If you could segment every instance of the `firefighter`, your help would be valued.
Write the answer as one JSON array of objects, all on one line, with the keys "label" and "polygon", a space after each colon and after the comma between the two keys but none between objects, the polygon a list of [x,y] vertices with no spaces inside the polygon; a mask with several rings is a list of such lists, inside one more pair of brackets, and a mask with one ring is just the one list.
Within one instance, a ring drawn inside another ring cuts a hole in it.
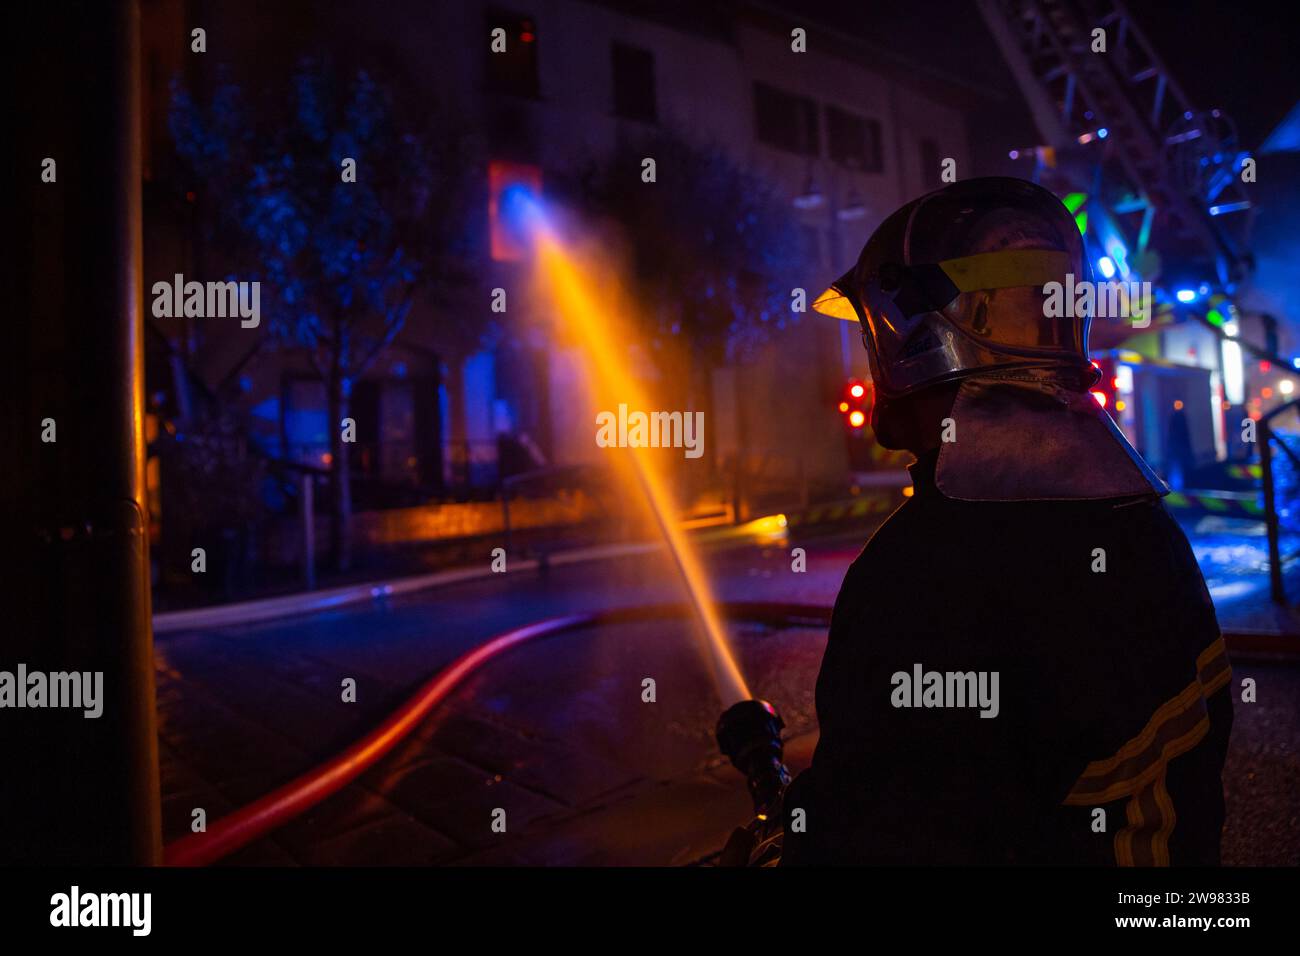
[{"label": "firefighter", "polygon": [[1224,811],[1221,776],[1231,722],[1230,671],[1210,597],[1185,537],[1160,500],[1167,491],[1089,393],[1099,374],[1087,356],[1088,315],[1045,318],[1045,288],[1093,279],[1079,232],[1067,210],[1048,190],[1018,179],[984,178],[954,184],[909,203],[885,220],[865,246],[855,267],[815,302],[817,311],[859,322],[877,393],[871,424],[883,447],[911,451],[912,495],[874,534],[847,573],[837,599],[815,696],[821,736],[812,762],[785,793],[783,864],[987,864],[1065,863],[1127,865],[1218,864]]}]

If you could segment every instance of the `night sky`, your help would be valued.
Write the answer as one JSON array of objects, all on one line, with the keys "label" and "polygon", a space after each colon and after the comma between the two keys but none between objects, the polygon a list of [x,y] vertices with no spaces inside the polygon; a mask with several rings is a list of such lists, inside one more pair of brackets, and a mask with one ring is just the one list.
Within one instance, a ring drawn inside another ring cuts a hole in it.
[{"label": "night sky", "polygon": [[[1202,0],[1140,0],[1127,6],[1191,100],[1203,108],[1223,108],[1236,121],[1244,147],[1255,149],[1300,97],[1300,71],[1296,67],[1296,51],[1300,49],[1300,17],[1287,23],[1276,15],[1281,6],[1268,4],[1232,4]],[[1018,96],[1016,84],[997,49],[975,4],[969,0],[930,0],[916,4],[866,4],[856,0],[782,0],[775,6],[816,20],[957,77],[1004,96]]]}]

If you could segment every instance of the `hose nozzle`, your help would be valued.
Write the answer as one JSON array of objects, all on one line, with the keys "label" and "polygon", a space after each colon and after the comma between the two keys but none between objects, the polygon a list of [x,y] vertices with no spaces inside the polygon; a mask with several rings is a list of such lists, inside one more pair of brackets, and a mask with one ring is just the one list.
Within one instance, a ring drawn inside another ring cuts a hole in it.
[{"label": "hose nozzle", "polygon": [[790,775],[783,763],[783,747],[780,734],[785,724],[774,706],[764,700],[750,699],[734,704],[720,716],[716,729],[716,737],[721,751],[746,777],[749,791],[754,802],[755,812],[760,818],[766,818],[790,781]]}]

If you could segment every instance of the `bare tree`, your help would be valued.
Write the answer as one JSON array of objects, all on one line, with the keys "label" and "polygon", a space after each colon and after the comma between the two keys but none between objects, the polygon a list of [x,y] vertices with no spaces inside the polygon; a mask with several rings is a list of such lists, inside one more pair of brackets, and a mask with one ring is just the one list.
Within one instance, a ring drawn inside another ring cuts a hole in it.
[{"label": "bare tree", "polygon": [[417,296],[437,301],[472,282],[464,264],[475,238],[469,226],[474,165],[467,136],[446,116],[434,121],[428,105],[405,109],[394,93],[365,70],[342,72],[321,61],[303,60],[282,87],[251,100],[238,85],[222,78],[204,106],[184,88],[175,88],[170,122],[178,152],[193,174],[214,235],[225,230],[243,248],[243,266],[261,280],[270,336],[305,353],[326,388],[333,479],[331,549],[338,568],[350,567],[352,498],[349,443],[343,440],[342,422],[349,417],[352,388],[402,332]]}]

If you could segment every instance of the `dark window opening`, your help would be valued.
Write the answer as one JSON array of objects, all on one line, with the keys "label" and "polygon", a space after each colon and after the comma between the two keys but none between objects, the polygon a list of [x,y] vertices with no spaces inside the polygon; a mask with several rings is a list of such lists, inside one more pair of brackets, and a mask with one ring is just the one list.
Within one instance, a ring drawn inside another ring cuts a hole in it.
[{"label": "dark window opening", "polygon": [[[537,49],[538,43],[536,24],[531,17],[490,10],[487,17],[488,31],[486,85],[490,92],[537,99],[539,92]],[[504,30],[504,51],[497,52],[494,48],[499,47],[497,29]]]},{"label": "dark window opening", "polygon": [[828,154],[832,160],[846,167],[865,172],[878,173],[883,171],[883,165],[880,123],[833,107],[826,107]]},{"label": "dark window opening", "polygon": [[940,149],[938,144],[934,140],[924,139],[920,141],[921,167],[921,181],[924,187],[939,188],[943,186],[942,177]]},{"label": "dark window opening", "polygon": [[812,100],[756,82],[754,86],[754,96],[757,138],[764,143],[793,153],[814,156],[819,154],[820,147],[817,120],[817,108]]},{"label": "dark window opening", "polygon": [[657,120],[657,108],[655,90],[654,57],[649,51],[615,42],[612,51],[613,109],[616,116],[629,119],[651,122]]}]

